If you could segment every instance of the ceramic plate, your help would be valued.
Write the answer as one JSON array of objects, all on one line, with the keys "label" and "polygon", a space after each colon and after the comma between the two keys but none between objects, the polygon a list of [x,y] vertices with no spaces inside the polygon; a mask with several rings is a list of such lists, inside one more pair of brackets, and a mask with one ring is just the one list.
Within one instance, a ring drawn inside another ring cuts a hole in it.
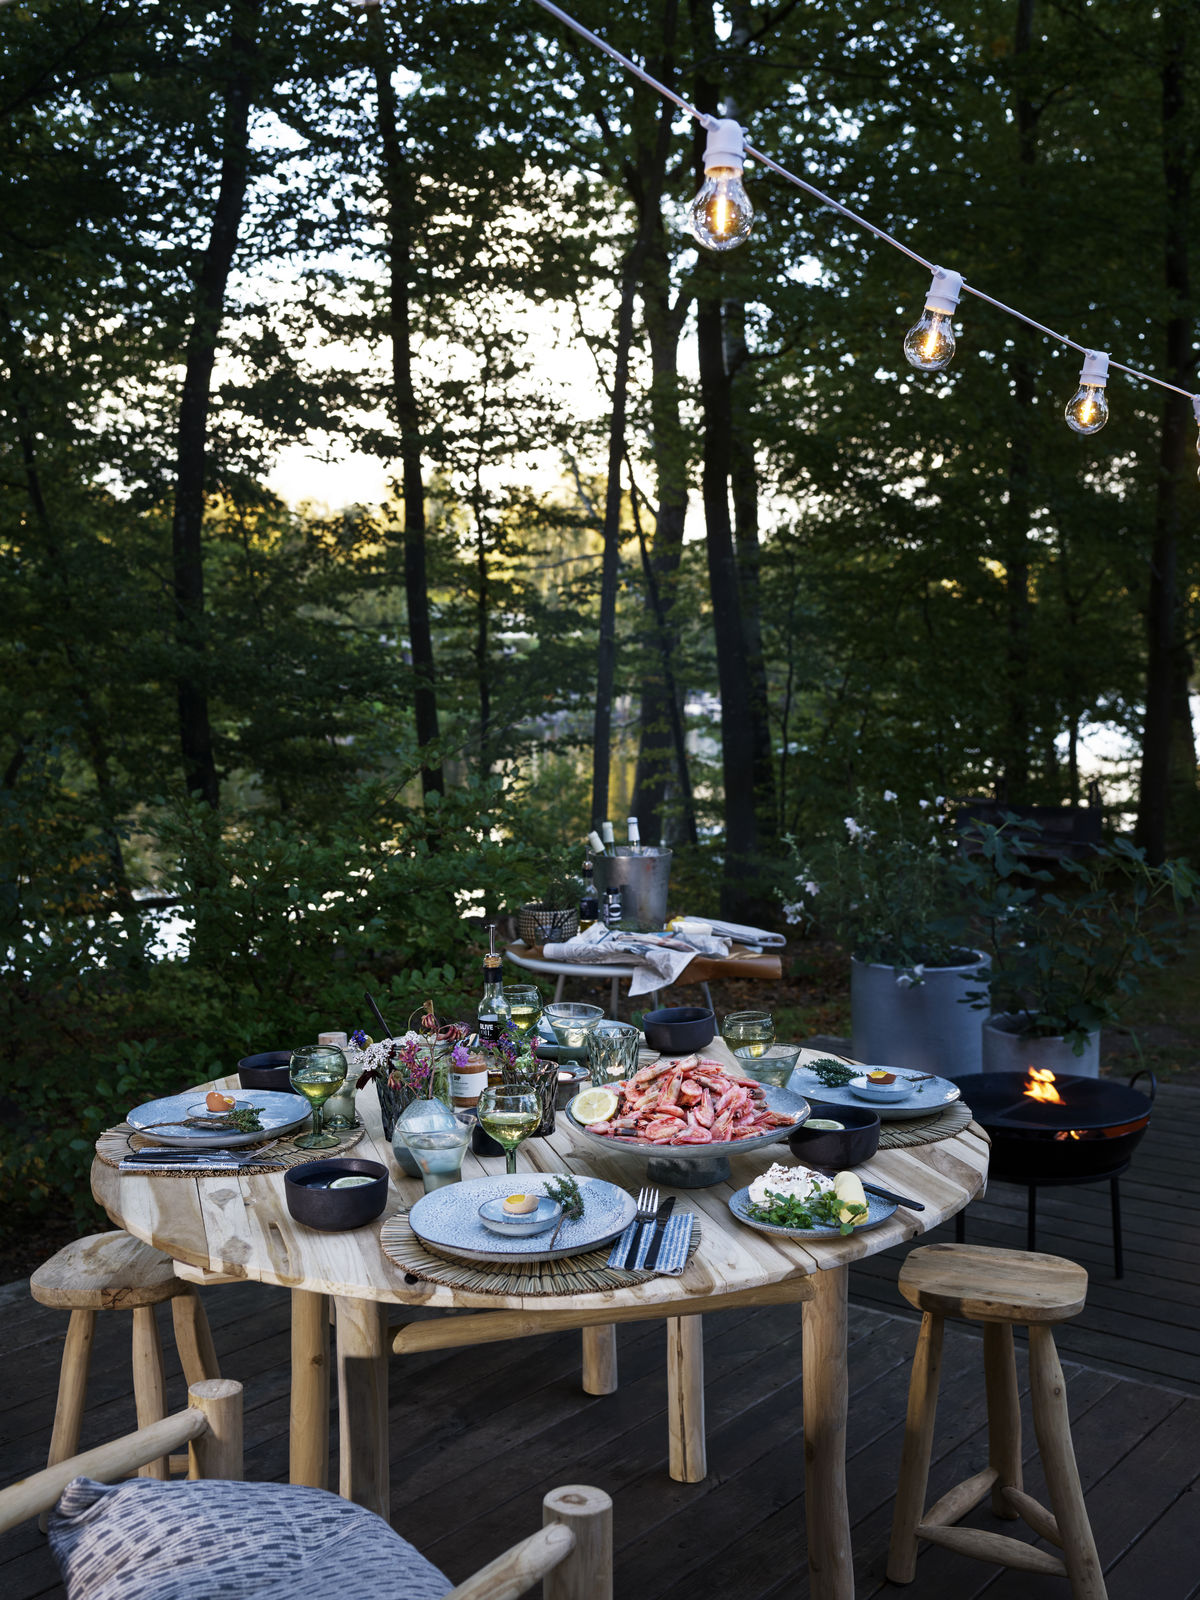
[{"label": "ceramic plate", "polygon": [[521,1174],[465,1180],[422,1195],[407,1217],[413,1232],[425,1243],[471,1261],[500,1262],[552,1260],[600,1248],[620,1236],[636,1214],[636,1200],[623,1189],[600,1179],[576,1177],[585,1201],[584,1216],[578,1221],[565,1221],[553,1251],[547,1248],[548,1239],[499,1237],[485,1229],[477,1213],[481,1203],[516,1193],[542,1194],[554,1174]]},{"label": "ceramic plate", "polygon": [[[734,1193],[729,1200],[730,1209],[737,1220],[761,1232],[792,1239],[835,1239],[844,1237],[835,1225],[818,1225],[810,1229],[794,1229],[762,1221],[751,1216],[749,1212],[749,1187],[745,1186]],[[868,1193],[867,1197],[868,1217],[856,1226],[855,1233],[874,1227],[890,1218],[897,1209],[897,1204]]]},{"label": "ceramic plate", "polygon": [[589,1133],[585,1125],[578,1123],[568,1108],[567,1114],[574,1137],[596,1152],[615,1156],[630,1155],[660,1159],[697,1161],[728,1157],[785,1139],[808,1117],[809,1105],[802,1095],[772,1085],[761,1085],[769,1109],[793,1115],[793,1123],[750,1138],[706,1144],[659,1144]]},{"label": "ceramic plate", "polygon": [[[870,1107],[885,1121],[912,1119],[920,1116],[935,1114],[961,1098],[961,1089],[948,1078],[933,1077],[926,1081],[914,1085],[913,1092],[903,1100],[869,1101]],[[848,1087],[826,1088],[812,1071],[801,1065],[794,1070],[787,1087],[791,1092],[831,1104],[851,1105],[860,1108],[869,1103]],[[901,1076],[920,1076],[900,1069],[888,1068]]]},{"label": "ceramic plate", "polygon": [[301,1129],[310,1116],[310,1106],[300,1095],[280,1091],[240,1091],[235,1098],[240,1108],[255,1107],[260,1111],[261,1130],[247,1133],[229,1129],[210,1129],[185,1123],[190,1109],[203,1102],[194,1089],[183,1094],[152,1100],[133,1109],[127,1116],[128,1123],[152,1141],[173,1147],[226,1149],[251,1145]]},{"label": "ceramic plate", "polygon": [[562,1209],[560,1204],[546,1196],[540,1196],[534,1212],[512,1213],[504,1211],[502,1198],[495,1198],[485,1201],[477,1210],[485,1229],[501,1237],[515,1238],[539,1235],[553,1228],[561,1215]]}]

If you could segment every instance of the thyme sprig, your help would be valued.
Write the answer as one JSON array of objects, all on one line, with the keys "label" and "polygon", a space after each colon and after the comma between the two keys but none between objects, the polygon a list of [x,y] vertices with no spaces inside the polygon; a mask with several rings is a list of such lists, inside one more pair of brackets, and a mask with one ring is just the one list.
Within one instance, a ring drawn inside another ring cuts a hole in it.
[{"label": "thyme sprig", "polygon": [[585,1204],[584,1198],[577,1181],[572,1175],[566,1173],[557,1175],[546,1184],[545,1192],[551,1198],[561,1204],[563,1213],[547,1247],[552,1250],[566,1220],[577,1221],[583,1217]]}]

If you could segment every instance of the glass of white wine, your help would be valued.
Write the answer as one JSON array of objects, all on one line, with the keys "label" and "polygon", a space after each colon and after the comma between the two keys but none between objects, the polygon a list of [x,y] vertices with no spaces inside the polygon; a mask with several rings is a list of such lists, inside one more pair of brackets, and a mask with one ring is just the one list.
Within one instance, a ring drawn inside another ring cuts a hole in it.
[{"label": "glass of white wine", "polygon": [[516,1153],[519,1145],[535,1131],[541,1119],[542,1109],[540,1099],[536,1093],[489,1086],[481,1092],[478,1107],[478,1119],[481,1127],[504,1148],[507,1173],[511,1176],[516,1170]]},{"label": "glass of white wine", "polygon": [[525,1043],[535,1028],[542,1012],[542,1002],[538,989],[532,985],[512,985],[504,984],[502,993],[510,1008],[509,1022],[512,1030],[518,1037],[521,1044]]},{"label": "glass of white wine", "polygon": [[764,1011],[743,1011],[727,1013],[721,1026],[721,1036],[730,1049],[740,1056],[747,1056],[753,1059],[760,1058],[775,1041],[775,1025],[771,1013]]},{"label": "glass of white wine", "polygon": [[294,1090],[305,1097],[312,1107],[312,1129],[310,1133],[295,1140],[296,1147],[303,1149],[323,1149],[335,1147],[340,1141],[336,1134],[322,1130],[322,1105],[345,1081],[347,1070],[346,1056],[338,1046],[304,1046],[293,1052],[289,1064],[289,1077]]}]

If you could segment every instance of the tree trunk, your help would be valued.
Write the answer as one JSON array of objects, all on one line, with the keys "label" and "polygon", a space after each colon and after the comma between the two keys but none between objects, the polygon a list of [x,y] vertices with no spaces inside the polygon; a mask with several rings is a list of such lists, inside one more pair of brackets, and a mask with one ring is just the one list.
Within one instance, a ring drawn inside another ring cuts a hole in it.
[{"label": "tree trunk", "polygon": [[[398,128],[397,102],[392,77],[392,61],[378,0],[372,0],[366,14],[378,110],[388,237],[389,311],[388,327],[392,362],[392,410],[399,434],[404,512],[404,577],[413,673],[414,720],[418,747],[423,753],[440,738],[427,568],[427,536],[419,412],[412,373],[411,250],[413,222],[410,197],[411,178]],[[440,760],[422,764],[422,794],[444,791],[444,776]]]},{"label": "tree trunk", "polygon": [[[1153,544],[1147,610],[1147,676],[1137,838],[1152,862],[1161,862],[1174,840],[1184,841],[1196,823],[1196,757],[1188,694],[1191,662],[1186,642],[1184,606],[1187,584],[1179,579],[1179,539],[1182,517],[1180,487],[1190,464],[1191,407],[1183,396],[1167,393],[1163,406]],[[1191,333],[1189,234],[1192,160],[1187,125],[1187,61],[1189,0],[1166,0],[1161,11],[1162,45],[1161,88],[1163,157],[1166,202],[1164,266],[1170,309],[1165,331],[1166,379],[1184,387],[1194,382],[1195,364]]]},{"label": "tree trunk", "polygon": [[197,278],[195,311],[188,339],[177,429],[176,488],[172,532],[173,579],[178,666],[176,688],[185,789],[216,809],[219,797],[209,709],[206,657],[203,547],[202,543],[208,426],[215,355],[223,316],[227,284],[236,249],[248,182],[249,142],[248,126],[252,99],[252,79],[259,52],[258,40],[261,0],[234,0],[230,44],[230,71],[225,90],[220,181],[208,241]]}]

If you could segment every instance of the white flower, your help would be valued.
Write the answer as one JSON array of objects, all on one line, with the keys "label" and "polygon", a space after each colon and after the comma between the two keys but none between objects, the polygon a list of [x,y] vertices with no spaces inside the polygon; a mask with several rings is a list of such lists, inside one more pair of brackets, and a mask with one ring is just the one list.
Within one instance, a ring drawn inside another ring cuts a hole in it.
[{"label": "white flower", "polygon": [[925,799],[918,800],[918,804],[921,809],[927,809],[931,803]]},{"label": "white flower", "polygon": [[803,891],[810,897],[815,897],[820,893],[819,885],[811,880],[807,880],[802,885]]},{"label": "white flower", "polygon": [[843,819],[850,838],[853,841],[859,838],[864,831],[861,825],[853,818],[849,816]]},{"label": "white flower", "polygon": [[802,903],[798,902],[784,903],[782,908],[787,922],[791,924],[799,923],[804,919],[805,909]]},{"label": "white flower", "polygon": [[939,795],[935,797],[934,803],[937,808],[942,808],[945,804],[946,797],[943,795]]},{"label": "white flower", "polygon": [[885,790],[883,794],[883,800],[886,802],[894,802],[897,798],[896,792],[889,790]]}]

